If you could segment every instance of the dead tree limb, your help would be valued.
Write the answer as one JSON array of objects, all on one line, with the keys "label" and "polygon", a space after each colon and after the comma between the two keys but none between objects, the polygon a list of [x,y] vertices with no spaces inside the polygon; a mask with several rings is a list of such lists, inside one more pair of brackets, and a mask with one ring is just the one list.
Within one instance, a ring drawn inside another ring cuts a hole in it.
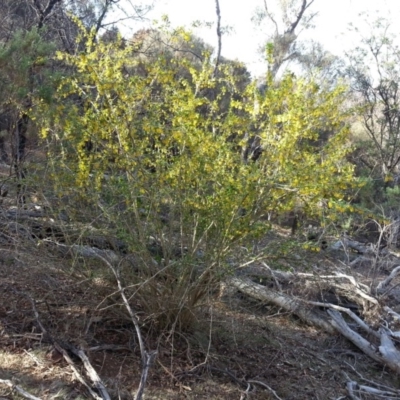
[{"label": "dead tree limb", "polygon": [[383,308],[387,313],[391,315],[399,321],[400,321],[400,314],[396,312],[389,307],[388,306],[384,306]]},{"label": "dead tree limb", "polygon": [[[111,400],[111,399],[105,388],[104,384],[103,384],[95,371],[94,372],[97,378],[93,379],[94,376],[91,365],[90,366],[92,370],[88,370],[89,376],[95,384],[96,387],[100,392],[102,396],[100,397],[90,386],[85,380],[81,374],[73,361],[70,357],[68,353],[50,334],[44,326],[41,321],[39,313],[36,306],[36,301],[32,297],[25,293],[17,291],[13,289],[14,292],[28,298],[32,306],[36,321],[40,328],[44,337],[46,337],[58,352],[63,355],[64,358],[73,370],[77,378],[87,389],[92,397],[96,400]],[[87,365],[84,364],[86,369],[87,369]]]},{"label": "dead tree limb", "polygon": [[[281,289],[279,292],[253,282],[250,278],[240,276],[229,279],[228,284],[253,298],[276,305],[298,316],[304,321],[332,333],[334,329],[349,340],[372,359],[400,374],[400,351],[396,348],[394,340],[400,338],[400,332],[393,332],[388,328],[389,324],[381,314],[383,325],[378,331],[372,327],[348,307],[319,301],[311,301],[300,299],[284,293]],[[263,266],[253,266],[239,271],[258,277],[263,275],[278,283],[278,288],[283,281],[287,285],[295,281],[306,281],[311,284],[315,281],[320,291],[322,282],[322,287],[335,290],[339,295],[355,301],[361,308],[373,306],[375,312],[382,314],[382,310],[400,321],[400,314],[387,307],[382,307],[381,303],[372,294],[375,290],[357,281],[356,277],[341,273],[322,275],[311,273],[281,273],[272,270],[264,263]],[[396,276],[400,274],[400,266],[396,266],[387,278],[378,283],[375,292],[380,293],[391,290],[390,284]],[[340,242],[340,246],[356,248],[366,252],[371,251],[368,246],[364,247],[356,242],[345,239]],[[345,320],[341,314],[345,313],[355,322],[356,326],[367,333],[365,338],[349,324]],[[350,397],[357,398],[354,383],[349,381],[348,389]],[[316,306],[327,311],[316,310]],[[367,306],[365,299],[371,305]],[[369,388],[364,388],[367,393]]]},{"label": "dead tree limb", "polygon": [[386,290],[389,285],[394,278],[398,275],[400,274],[400,266],[397,266],[397,267],[393,269],[389,276],[378,284],[377,289],[377,293],[381,293]]},{"label": "dead tree limb", "polygon": [[330,322],[325,318],[323,314],[311,309],[307,309],[302,302],[287,295],[270,290],[264,286],[257,284],[246,278],[240,279],[235,277],[230,279],[228,283],[242,292],[252,297],[262,301],[266,301],[293,313],[305,322],[321,328],[330,333],[335,332]]},{"label": "dead tree limb", "polygon": [[[243,270],[246,275],[260,278],[265,277],[272,278],[279,289],[281,283],[288,283],[292,281],[304,279],[317,281],[332,282],[332,286],[338,289],[347,290],[353,294],[355,294],[360,297],[377,306],[379,306],[379,301],[370,294],[370,287],[359,282],[352,276],[341,273],[338,273],[330,275],[320,275],[313,273],[293,273],[273,270],[263,263],[263,266],[250,266]],[[350,289],[341,283],[337,283],[338,280],[347,281],[351,284]]]},{"label": "dead tree limb", "polygon": [[97,257],[103,261],[111,270],[115,276],[120,294],[124,304],[131,318],[133,324],[135,328],[139,344],[141,354],[142,362],[142,373],[140,382],[138,390],[136,395],[135,400],[140,400],[142,399],[149,369],[157,355],[157,350],[150,351],[148,352],[145,347],[143,339],[141,333],[139,322],[134,312],[131,307],[127,298],[125,294],[125,290],[122,286],[118,270],[108,260],[98,254]]},{"label": "dead tree limb", "polygon": [[360,254],[375,254],[374,249],[373,249],[371,244],[366,244],[362,243],[346,238],[342,238],[335,243],[330,247],[334,250],[344,250],[351,249],[356,251]]},{"label": "dead tree limb", "polygon": [[73,361],[66,350],[56,342],[53,344],[56,350],[61,353],[66,361],[70,366],[79,382],[86,387],[86,388],[92,397],[96,400],[108,400],[111,398],[109,397],[104,398],[99,396],[90,386],[85,380],[81,374]]},{"label": "dead tree limb", "polygon": [[385,360],[385,364],[389,366],[390,368],[400,374],[400,352],[396,348],[393,342],[385,330],[383,328],[380,330],[381,340],[381,345],[379,346],[379,350]]},{"label": "dead tree limb", "polygon": [[87,374],[93,383],[94,387],[101,393],[102,399],[107,400],[111,400],[110,396],[107,391],[104,384],[97,373],[95,369],[94,369],[84,351],[80,349],[71,349],[73,352],[75,354],[80,358],[84,365]]},{"label": "dead tree limb", "polygon": [[221,20],[221,16],[219,0],[215,0],[216,7],[217,23],[217,27],[216,31],[218,40],[217,57],[216,58],[214,70],[213,72],[213,76],[215,76],[218,68],[221,56],[222,46],[222,41]]},{"label": "dead tree limb", "polygon": [[[345,362],[360,378],[360,379],[369,385],[363,385],[349,379],[348,375],[344,373],[345,378],[348,379],[347,387],[349,388],[351,385],[351,393],[353,389],[361,394],[366,394],[375,395],[380,398],[383,398],[387,400],[400,400],[400,391],[390,387],[370,380],[365,378],[358,372],[355,367],[347,362]],[[348,388],[349,394],[350,396],[350,392]]]},{"label": "dead tree limb", "polygon": [[379,333],[375,331],[366,323],[364,321],[348,308],[328,303],[314,302],[310,301],[305,303],[319,307],[323,307],[346,313],[349,317],[353,319],[356,323],[359,326],[367,333],[377,338],[381,338],[380,337]]},{"label": "dead tree limb", "polygon": [[328,314],[330,315],[332,324],[337,330],[339,332],[354,344],[368,356],[381,364],[386,365],[391,369],[397,373],[400,373],[400,352],[395,347],[392,341],[386,331],[382,330],[379,331],[381,346],[377,347],[350,328],[338,311],[332,310],[328,310]]},{"label": "dead tree limb", "polygon": [[0,383],[4,384],[10,388],[14,391],[15,391],[20,395],[27,399],[32,400],[42,400],[42,399],[32,395],[31,394],[27,392],[19,386],[14,384],[11,380],[8,380],[0,379]]}]

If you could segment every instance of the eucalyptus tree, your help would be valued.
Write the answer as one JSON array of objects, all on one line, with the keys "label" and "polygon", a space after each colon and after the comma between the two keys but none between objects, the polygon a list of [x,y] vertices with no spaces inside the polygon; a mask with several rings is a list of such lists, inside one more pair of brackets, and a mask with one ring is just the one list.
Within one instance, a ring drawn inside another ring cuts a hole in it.
[{"label": "eucalyptus tree", "polygon": [[[272,50],[272,56],[269,60],[270,63],[269,68],[271,73],[275,77],[283,66],[289,62],[299,58],[302,53],[302,49],[298,39],[300,30],[312,27],[312,22],[318,13],[310,10],[315,0],[278,0],[274,2],[269,0],[263,0],[263,8],[258,8],[253,19],[258,26],[267,30],[267,43]],[[262,50],[265,51],[265,45]]]},{"label": "eucalyptus tree", "polygon": [[368,35],[362,35],[359,28],[353,27],[354,31],[359,34],[361,38],[360,43],[357,47],[347,54],[349,65],[348,72],[355,101],[358,106],[362,126],[369,140],[364,143],[364,150],[360,156],[363,165],[372,173],[381,177],[387,184],[395,179],[398,180],[400,171],[400,48],[397,44],[397,38],[391,31],[391,26],[389,21],[381,17],[371,23],[366,21],[370,29]]}]

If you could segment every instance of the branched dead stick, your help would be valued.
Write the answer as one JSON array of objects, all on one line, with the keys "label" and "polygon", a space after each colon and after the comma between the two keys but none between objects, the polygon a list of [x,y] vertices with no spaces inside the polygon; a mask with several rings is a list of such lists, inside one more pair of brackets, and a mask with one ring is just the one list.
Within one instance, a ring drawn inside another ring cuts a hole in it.
[{"label": "branched dead stick", "polygon": [[281,400],[282,400],[272,388],[263,382],[262,381],[254,380],[247,380],[247,382],[257,384],[262,386],[269,390],[273,395],[276,399]]},{"label": "branched dead stick", "polygon": [[252,389],[252,387],[248,382],[248,385],[246,389],[241,395],[240,400],[242,400],[248,397],[251,389]]},{"label": "branched dead stick", "polygon": [[354,366],[349,363],[345,361],[343,362],[348,365],[360,378],[363,381],[373,385],[383,391],[390,392],[392,396],[395,395],[400,396],[400,391],[390,387],[376,382],[368,379],[364,378],[362,374],[354,368]]},{"label": "branched dead stick", "polygon": [[393,269],[389,276],[378,284],[377,289],[378,293],[381,292],[388,287],[388,286],[391,282],[400,272],[400,266],[397,266],[397,267]]},{"label": "branched dead stick", "polygon": [[54,342],[54,346],[56,350],[63,354],[64,358],[70,366],[74,372],[77,378],[86,388],[89,392],[92,397],[96,400],[105,400],[101,397],[95,392],[93,390],[86,382],[78,370],[73,361],[70,357],[67,351],[58,344],[58,343]]},{"label": "branched dead stick", "polygon": [[12,288],[13,292],[15,293],[23,296],[27,298],[31,304],[32,305],[32,309],[34,313],[36,321],[40,328],[44,338],[49,339],[52,344],[54,341],[50,334],[47,331],[41,321],[39,313],[36,306],[36,301],[29,295],[27,293],[21,292]]},{"label": "branched dead stick", "polygon": [[349,309],[348,308],[329,303],[318,302],[310,301],[303,301],[306,303],[315,306],[333,309],[339,311],[346,313],[346,314],[350,317],[365,331],[371,335],[372,335],[377,338],[381,338],[380,337],[379,333],[375,331],[367,324],[353,312]]},{"label": "branched dead stick", "polygon": [[267,269],[268,269],[272,276],[278,289],[281,293],[282,289],[282,287],[274,272],[266,263],[262,261],[261,264]]},{"label": "branched dead stick", "polygon": [[58,344],[45,328],[40,319],[40,316],[36,306],[36,302],[31,296],[26,293],[17,291],[13,288],[11,289],[16,293],[22,295],[29,299],[37,322],[42,332],[43,336],[47,338],[53,345],[56,349],[58,351],[62,354],[64,358],[73,370],[77,378],[88,390],[91,396],[96,400],[110,400],[110,398],[103,384],[101,392],[104,397],[101,397],[95,392],[92,389],[87,383],[76,367],[74,363],[64,348]]},{"label": "branched dead stick", "polygon": [[42,399],[32,395],[24,390],[19,386],[15,385],[11,380],[6,380],[0,379],[0,383],[4,384],[11,388],[12,390],[17,392],[22,396],[30,400],[42,400]]},{"label": "branched dead stick", "polygon": [[137,336],[139,343],[142,361],[142,374],[138,390],[136,395],[135,400],[141,400],[142,398],[148,374],[149,369],[152,363],[157,355],[157,350],[147,352],[144,345],[143,339],[141,334],[139,322],[129,303],[127,299],[119,277],[119,274],[115,267],[106,259],[99,255],[98,254],[98,258],[102,260],[111,270],[115,276],[120,294],[124,304],[130,316],[136,331]]},{"label": "branched dead stick", "polygon": [[106,400],[111,400],[110,396],[107,391],[104,384],[97,373],[95,369],[94,369],[84,351],[80,349],[72,349],[73,352],[81,359],[83,363],[87,373],[93,383],[95,388],[101,393],[103,399]]},{"label": "branched dead stick", "polygon": [[282,400],[272,388],[263,382],[261,381],[249,379],[250,380],[243,380],[243,381],[237,378],[236,377],[233,373],[226,368],[225,370],[221,369],[208,365],[208,369],[211,370],[221,372],[228,375],[235,382],[239,385],[242,386],[247,386],[246,390],[247,394],[250,390],[252,382],[253,384],[257,384],[261,386],[262,386],[270,391],[276,399],[281,400]]},{"label": "branched dead stick", "polygon": [[367,286],[362,284],[363,283],[356,282],[355,278],[354,277],[343,274],[327,275],[318,275],[306,273],[300,273],[295,275],[302,277],[314,277],[320,279],[332,279],[341,278],[349,280],[354,286],[354,291],[359,295],[374,304],[379,306],[379,301],[373,297],[366,293],[360,289],[360,286],[367,290],[369,290]]},{"label": "branched dead stick", "polygon": [[348,381],[350,382],[347,382],[346,387],[348,394],[351,399],[352,400],[360,400],[362,399],[354,394],[354,390],[358,390],[358,386],[357,382],[352,381]]},{"label": "branched dead stick", "polygon": [[364,338],[359,334],[351,329],[349,327],[343,318],[341,314],[337,311],[332,309],[328,309],[327,312],[331,318],[331,323],[333,327],[354,344],[361,350],[371,358],[376,361],[385,365],[385,361],[382,357],[377,347]]}]

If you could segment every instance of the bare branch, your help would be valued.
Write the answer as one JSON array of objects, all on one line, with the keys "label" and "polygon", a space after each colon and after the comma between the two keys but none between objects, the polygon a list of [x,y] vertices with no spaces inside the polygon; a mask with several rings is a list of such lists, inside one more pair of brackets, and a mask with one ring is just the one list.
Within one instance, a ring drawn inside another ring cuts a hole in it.
[{"label": "bare branch", "polygon": [[35,6],[35,11],[39,17],[38,25],[37,26],[39,29],[42,28],[47,17],[50,15],[57,3],[59,3],[63,0],[49,0],[44,10],[43,10],[39,1],[37,0],[33,0],[34,8]]},{"label": "bare branch", "polygon": [[139,322],[133,310],[132,309],[126,296],[119,277],[119,273],[115,267],[106,259],[99,255],[98,254],[98,258],[102,260],[112,271],[116,279],[119,291],[122,298],[124,304],[131,318],[133,324],[135,328],[139,344],[141,354],[142,362],[142,373],[140,382],[138,390],[136,395],[135,400],[141,400],[144,392],[145,385],[147,378],[149,369],[158,353],[157,350],[147,352],[145,348],[143,339],[141,334]]},{"label": "bare branch", "polygon": [[100,15],[97,20],[97,23],[95,29],[95,33],[97,34],[102,27],[103,20],[105,19],[106,15],[110,8],[112,4],[115,4],[119,1],[117,0],[106,0],[104,4],[104,7]]},{"label": "bare branch", "polygon": [[[314,0],[310,0],[308,3],[307,0],[303,0],[303,2],[295,21],[293,22],[285,33],[294,34],[294,32],[302,18],[303,18],[305,12],[314,2]],[[316,16],[317,14],[318,13],[314,13],[310,18],[310,20]]]},{"label": "bare branch", "polygon": [[84,351],[80,349],[79,350],[73,349],[71,349],[73,352],[75,354],[81,359],[83,363],[87,373],[93,383],[95,388],[101,393],[102,397],[102,399],[107,400],[111,400],[110,396],[107,391],[104,384],[97,373],[95,369],[94,369]]},{"label": "bare branch", "polygon": [[377,291],[380,292],[384,291],[395,277],[400,274],[400,266],[396,266],[398,267],[394,268],[388,277],[379,283],[377,287]]},{"label": "bare branch", "polygon": [[217,55],[215,63],[215,67],[213,73],[214,77],[215,75],[220,61],[222,46],[222,41],[221,22],[221,16],[220,9],[219,0],[215,0],[216,5],[217,25],[217,29],[216,29],[218,40],[218,44]]},{"label": "bare branch", "polygon": [[96,400],[107,400],[110,398],[108,397],[104,398],[99,396],[90,386],[85,380],[81,374],[73,361],[66,350],[61,346],[58,343],[54,342],[54,346],[57,351],[62,354],[67,363],[68,363],[74,372],[76,377],[86,388],[89,392],[92,397]]},{"label": "bare branch", "polygon": [[42,399],[32,395],[24,390],[19,386],[15,385],[11,380],[6,380],[0,379],[0,383],[7,385],[10,388],[15,391],[20,395],[27,399],[32,400],[42,400]]},{"label": "bare branch", "polygon": [[[58,352],[63,355],[64,358],[73,370],[77,378],[88,390],[92,397],[96,400],[111,400],[106,390],[104,385],[92,367],[91,370],[88,370],[89,375],[93,381],[97,389],[101,392],[102,396],[100,397],[90,386],[85,380],[81,374],[73,361],[70,357],[68,353],[50,334],[46,329],[41,321],[39,313],[36,306],[36,302],[31,296],[26,293],[18,291],[11,287],[14,293],[25,296],[30,301],[35,317],[36,321],[40,328],[44,337],[46,337]],[[18,392],[28,399],[41,400],[35,397],[27,397],[28,393],[23,394],[21,391]],[[94,375],[98,378],[93,379]],[[88,364],[84,364],[86,368]],[[71,349],[73,352],[74,350],[72,347]]]},{"label": "bare branch", "polygon": [[273,15],[268,9],[267,0],[264,0],[264,6],[266,14],[271,21],[272,21],[275,26],[275,34],[278,35],[279,33],[279,28],[277,23],[273,16]]},{"label": "bare branch", "polygon": [[263,382],[262,381],[256,380],[251,379],[251,380],[246,381],[249,383],[257,384],[263,387],[264,387],[270,391],[277,400],[282,400],[272,388]]}]

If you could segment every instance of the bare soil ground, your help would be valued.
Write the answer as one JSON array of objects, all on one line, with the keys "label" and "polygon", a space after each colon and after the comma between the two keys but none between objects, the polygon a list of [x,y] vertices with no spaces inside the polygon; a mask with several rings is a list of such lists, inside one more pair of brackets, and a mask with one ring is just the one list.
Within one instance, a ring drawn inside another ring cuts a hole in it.
[{"label": "bare soil ground", "polygon": [[[113,275],[97,262],[74,258],[56,251],[30,232],[32,226],[24,230],[23,224],[9,222],[11,217],[3,218],[10,205],[3,200],[0,216],[0,380],[9,380],[42,400],[59,399],[90,399],[88,392],[39,326],[39,320],[52,337],[66,349],[70,345],[83,349],[108,389],[112,399],[133,399],[138,387],[141,370],[141,357],[134,327],[119,297]],[[347,399],[346,383],[352,380],[374,387],[376,383],[400,388],[399,378],[390,371],[375,363],[340,335],[332,335],[306,325],[291,315],[270,305],[250,300],[235,290],[229,289],[210,298],[208,306],[199,311],[197,324],[193,332],[168,334],[158,337],[150,330],[142,332],[148,349],[158,349],[158,356],[150,370],[145,393],[145,399],[233,399],[332,400]],[[272,266],[277,269],[291,267],[298,271],[309,271],[316,268],[327,272],[341,261],[323,252],[318,253],[304,251],[300,254],[289,254],[291,257],[275,258]],[[0,399],[21,399],[20,395],[0,382]],[[263,240],[262,246],[284,248],[275,235]],[[357,274],[371,275],[371,269],[366,266],[364,271],[359,265]],[[83,373],[83,367],[78,358],[72,359]],[[6,182],[9,171],[0,171]],[[36,303],[37,316],[32,305],[32,299]],[[360,394],[360,399],[374,399]],[[139,314],[144,322],[146,315]]]},{"label": "bare soil ground", "polygon": [[[158,358],[149,373],[145,399],[275,399],[295,400],[308,399],[331,400],[346,399],[346,382],[353,380],[364,382],[371,381],[397,388],[400,384],[398,377],[372,361],[342,337],[318,331],[273,307],[249,300],[235,291],[227,290],[222,297],[212,299],[212,306],[206,311],[200,312],[197,327],[193,332],[157,338],[150,332],[143,332],[149,349],[158,348]],[[139,383],[141,369],[140,354],[134,329],[122,305],[115,301],[115,283],[104,274],[101,266],[62,256],[35,241],[21,238],[3,230],[2,234],[10,239],[0,246],[0,379],[9,379],[32,394],[42,399],[89,399],[87,391],[78,381],[70,367],[52,345],[43,336],[29,298],[34,299],[40,319],[53,338],[62,344],[72,344],[85,350],[92,364],[106,384],[113,399],[132,399]],[[327,265],[328,261],[323,254],[309,253],[309,264]],[[0,399],[23,398],[0,383]],[[248,391],[247,382],[254,382],[252,390]],[[77,358],[75,363],[82,368]]]}]

